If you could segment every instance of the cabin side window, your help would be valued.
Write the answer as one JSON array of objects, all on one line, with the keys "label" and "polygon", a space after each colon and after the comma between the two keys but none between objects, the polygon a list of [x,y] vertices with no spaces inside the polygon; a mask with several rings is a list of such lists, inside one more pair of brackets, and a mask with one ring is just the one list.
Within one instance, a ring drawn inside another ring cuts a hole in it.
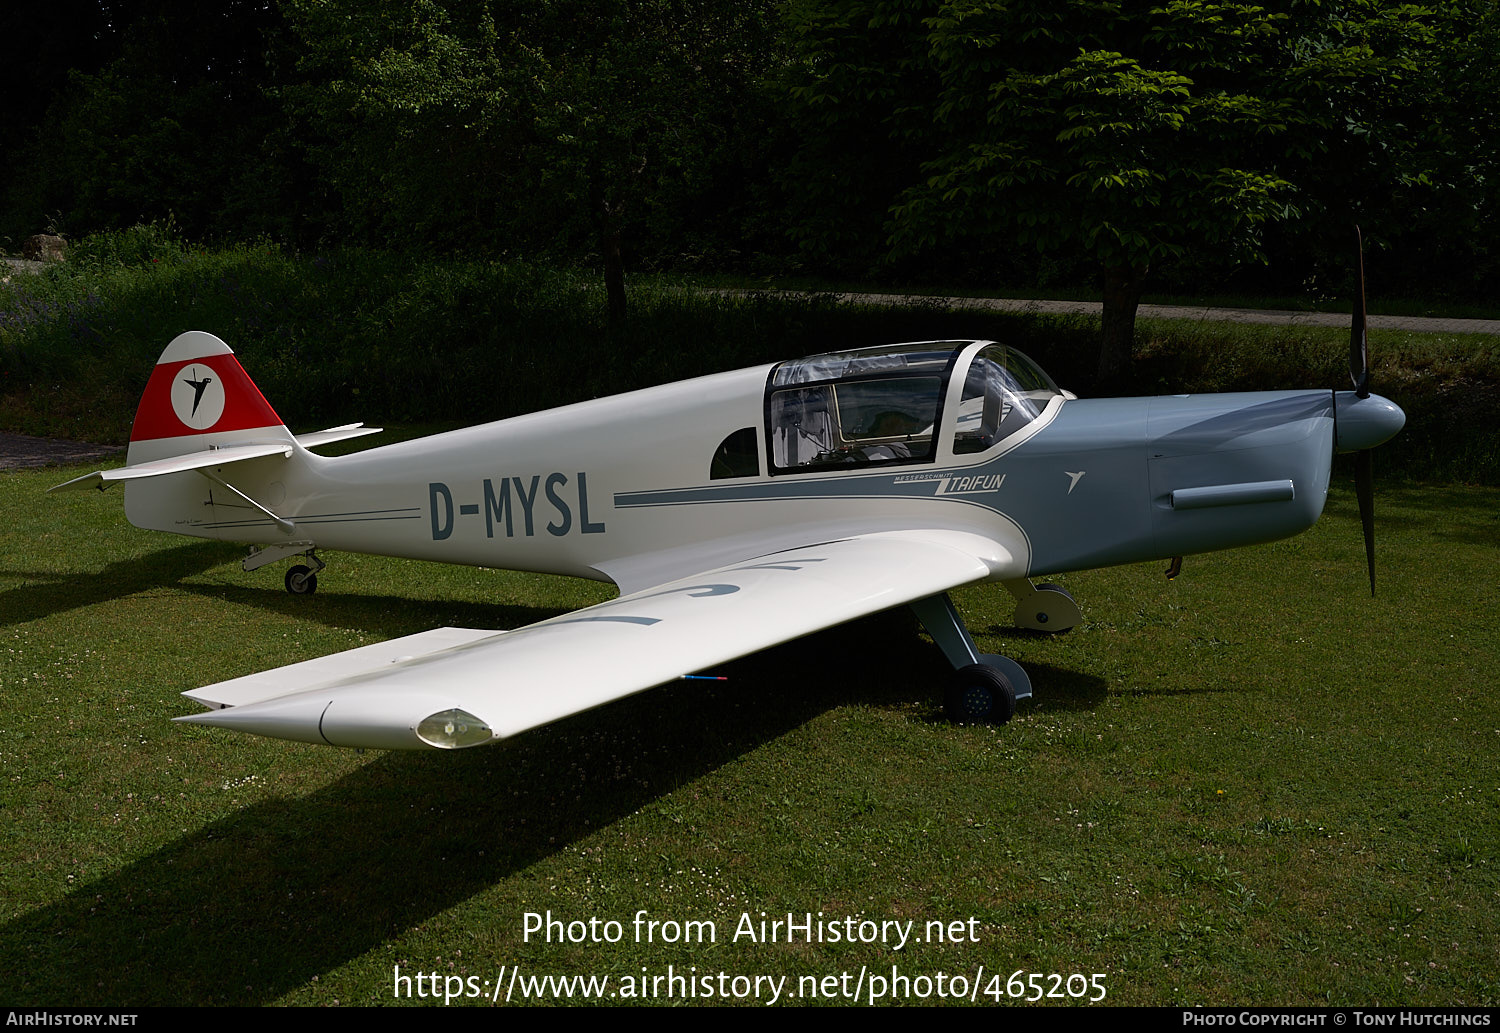
[{"label": "cabin side window", "polygon": [[711,460],[710,479],[723,479],[756,476],[760,474],[760,452],[755,427],[747,427],[729,434],[719,446]]},{"label": "cabin side window", "polygon": [[939,375],[902,375],[869,377],[773,390],[768,405],[773,469],[785,472],[869,464],[913,462],[932,458],[935,430],[941,404],[943,377]]}]

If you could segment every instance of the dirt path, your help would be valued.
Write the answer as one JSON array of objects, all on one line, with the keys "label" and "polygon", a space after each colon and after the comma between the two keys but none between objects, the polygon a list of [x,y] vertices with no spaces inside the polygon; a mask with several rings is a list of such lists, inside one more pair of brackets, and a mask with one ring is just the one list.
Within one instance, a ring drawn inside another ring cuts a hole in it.
[{"label": "dirt path", "polygon": [[[1167,319],[1200,322],[1226,322],[1302,326],[1322,326],[1349,327],[1350,316],[1346,314],[1192,306],[1173,306],[1141,304],[1137,316],[1143,319]],[[834,293],[833,297],[848,303],[886,305],[940,304],[952,308],[968,308],[1030,313],[1051,313],[1101,315],[1102,302],[948,297],[867,293]],[[1500,335],[1500,320],[1371,315],[1367,323],[1373,330],[1401,330],[1417,332]],[[778,293],[746,291],[741,293]]]},{"label": "dirt path", "polygon": [[117,446],[109,446],[5,433],[0,433],[0,470],[32,468],[79,463],[108,456],[123,450]]}]

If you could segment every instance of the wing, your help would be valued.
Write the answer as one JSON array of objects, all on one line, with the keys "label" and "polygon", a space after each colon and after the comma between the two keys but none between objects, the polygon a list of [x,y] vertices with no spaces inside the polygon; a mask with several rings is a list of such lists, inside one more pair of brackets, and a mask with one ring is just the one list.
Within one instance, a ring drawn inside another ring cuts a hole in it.
[{"label": "wing", "polygon": [[302,741],[371,748],[450,748],[490,742],[799,636],[986,578],[1023,576],[1013,551],[986,537],[958,531],[908,530],[864,535],[766,555],[685,578],[510,632],[444,628],[197,689],[185,695],[215,710],[177,720]]}]

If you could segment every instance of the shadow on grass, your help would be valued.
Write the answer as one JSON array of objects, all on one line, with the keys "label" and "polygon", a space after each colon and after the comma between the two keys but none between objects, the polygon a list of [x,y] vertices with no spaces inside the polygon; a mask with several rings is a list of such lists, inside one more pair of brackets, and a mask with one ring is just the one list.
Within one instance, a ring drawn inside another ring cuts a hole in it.
[{"label": "shadow on grass", "polygon": [[183,584],[179,589],[199,596],[250,607],[334,628],[356,628],[375,634],[394,636],[413,634],[444,626],[484,629],[511,630],[572,611],[561,608],[447,600],[421,600],[399,595],[378,595],[349,592],[316,594],[313,598],[292,595],[279,588],[210,584]]},{"label": "shadow on grass", "polygon": [[[304,797],[267,799],[202,828],[0,928],[0,998],[14,1004],[259,1004],[275,1000],[546,858],[834,707],[849,703],[884,705],[931,697],[944,672],[937,651],[891,631],[911,625],[905,615],[879,615],[720,667],[730,681],[674,683],[540,729],[489,749],[448,753],[390,753],[378,756],[348,776]],[[509,938],[488,919],[474,933]]]},{"label": "shadow on grass", "polygon": [[199,542],[154,552],[144,556],[115,562],[92,574],[15,571],[0,571],[0,575],[21,578],[33,583],[0,592],[0,626],[24,622],[173,584],[183,578],[202,573],[243,554],[242,546],[218,542]]},{"label": "shadow on grass", "polygon": [[1028,663],[1024,666],[1033,683],[1034,697],[1025,706],[1031,707],[1044,706],[1049,710],[1074,711],[1093,711],[1107,699],[1108,683],[1100,677],[1044,664]]},{"label": "shadow on grass", "polygon": [[[1463,485],[1403,483],[1383,486],[1377,469],[1374,496],[1374,514],[1377,551],[1384,536],[1403,531],[1425,534],[1435,539],[1463,545],[1494,546],[1500,539],[1500,511],[1492,503],[1499,497],[1494,490]],[[1325,518],[1352,525],[1358,534],[1359,517],[1352,479],[1334,479],[1324,514]],[[1434,524],[1433,512],[1443,514],[1442,525]]]},{"label": "shadow on grass", "polygon": [[266,800],[198,831],[0,929],[0,954],[8,959],[0,995],[8,1002],[59,1005],[80,1000],[131,1005],[264,1004],[349,961],[730,760],[814,715],[821,701],[800,696],[757,708],[761,719],[746,724],[727,695],[674,687],[542,729],[490,749],[450,754],[384,754],[329,787],[302,798]]}]

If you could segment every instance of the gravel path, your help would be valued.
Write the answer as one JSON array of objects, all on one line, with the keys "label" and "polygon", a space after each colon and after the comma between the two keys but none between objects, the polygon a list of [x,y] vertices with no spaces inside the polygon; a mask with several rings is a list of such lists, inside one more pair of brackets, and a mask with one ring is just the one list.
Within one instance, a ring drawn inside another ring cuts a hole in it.
[{"label": "gravel path", "polygon": [[80,463],[109,456],[123,450],[117,446],[109,446],[5,433],[0,433],[0,470],[32,468]]},{"label": "gravel path", "polygon": [[[1142,304],[1138,310],[1138,318],[1183,320],[1197,322],[1227,322],[1303,326],[1331,326],[1347,328],[1351,322],[1348,314],[1272,310]],[[952,308],[970,308],[1017,312],[1101,315],[1102,302],[977,298],[948,298],[889,294],[835,293],[833,297],[849,303],[900,305],[940,304]],[[1500,335],[1500,320],[1370,315],[1368,327],[1375,330],[1403,330],[1416,332]],[[773,292],[743,291],[747,294]]]}]

